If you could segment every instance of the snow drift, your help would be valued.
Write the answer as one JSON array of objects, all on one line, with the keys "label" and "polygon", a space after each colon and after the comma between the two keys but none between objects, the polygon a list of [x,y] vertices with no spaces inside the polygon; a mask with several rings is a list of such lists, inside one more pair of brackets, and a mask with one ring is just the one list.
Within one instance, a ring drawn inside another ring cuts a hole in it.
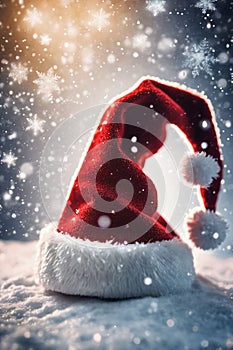
[{"label": "snow drift", "polygon": [[118,349],[126,350],[131,349],[180,349],[192,350],[205,349],[233,349],[233,258],[221,260],[208,253],[202,254],[196,258],[196,266],[199,273],[208,278],[198,277],[190,291],[182,294],[156,298],[149,297],[122,301],[112,301],[63,295],[58,293],[46,292],[34,283],[33,267],[36,250],[36,242],[25,243],[11,242],[0,242],[1,280],[1,311],[0,346],[1,350],[20,350],[31,349],[35,350]]}]

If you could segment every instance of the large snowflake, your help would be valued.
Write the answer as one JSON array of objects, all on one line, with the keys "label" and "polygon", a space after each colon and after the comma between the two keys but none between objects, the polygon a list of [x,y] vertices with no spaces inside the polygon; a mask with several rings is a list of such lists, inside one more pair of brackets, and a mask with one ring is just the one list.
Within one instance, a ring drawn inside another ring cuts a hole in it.
[{"label": "large snowflake", "polygon": [[27,125],[26,130],[32,130],[35,137],[36,136],[40,133],[44,132],[43,125],[45,122],[45,120],[39,119],[36,114],[35,114],[33,118],[27,118],[28,123],[28,127]]},{"label": "large snowflake", "polygon": [[3,153],[3,157],[1,161],[1,163],[5,163],[9,169],[11,166],[15,166],[16,164],[16,160],[18,159],[11,151],[8,153]]},{"label": "large snowflake", "polygon": [[201,9],[203,14],[206,14],[207,11],[215,11],[216,9],[215,5],[214,3],[218,0],[200,0],[195,4],[195,8],[196,7]]},{"label": "large snowflake", "polygon": [[110,24],[109,18],[110,16],[110,14],[105,11],[101,8],[97,13],[92,14],[92,18],[91,25],[96,26],[96,27],[98,31],[102,31],[103,28]]},{"label": "large snowflake", "polygon": [[213,50],[209,45],[209,44],[205,37],[199,44],[194,44],[189,47],[188,46],[183,54],[186,58],[182,65],[185,67],[191,69],[191,70],[193,77],[195,77],[200,74],[200,71],[203,71],[210,75],[212,75],[212,64],[213,64],[218,61],[217,60],[213,55]]},{"label": "large snowflake", "polygon": [[159,13],[167,11],[165,9],[166,1],[164,0],[149,0],[147,1],[147,5],[146,7],[149,11],[153,13],[154,16],[157,16]]},{"label": "large snowflake", "polygon": [[28,68],[24,65],[20,63],[16,64],[17,63],[11,63],[11,67],[9,75],[13,80],[18,82],[18,84],[20,84],[25,80],[27,80],[28,70]]},{"label": "large snowflake", "polygon": [[47,101],[52,99],[54,91],[55,92],[59,92],[60,90],[58,83],[59,77],[54,72],[53,68],[51,68],[45,73],[37,72],[38,77],[39,78],[33,81],[37,86],[37,93],[42,95],[42,98]]},{"label": "large snowflake", "polygon": [[25,21],[29,22],[32,27],[33,27],[38,24],[41,24],[42,22],[42,13],[34,7],[33,9],[29,9],[27,10],[27,14],[24,18],[24,22]]}]

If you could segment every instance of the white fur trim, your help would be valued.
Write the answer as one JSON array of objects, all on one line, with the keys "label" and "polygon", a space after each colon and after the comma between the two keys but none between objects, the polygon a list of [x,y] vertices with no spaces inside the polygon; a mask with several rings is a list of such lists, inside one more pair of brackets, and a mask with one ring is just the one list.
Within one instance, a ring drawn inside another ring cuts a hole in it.
[{"label": "white fur trim", "polygon": [[73,295],[92,296],[103,298],[115,298],[119,299],[123,298],[166,295],[180,292],[190,288],[195,276],[192,253],[189,247],[176,238],[168,241],[144,244],[134,244],[130,245],[93,242],[72,237],[67,234],[62,234],[57,232],[52,223],[41,230],[36,268],[36,281],[41,284],[47,289]]},{"label": "white fur trim", "polygon": [[204,250],[213,249],[217,248],[221,243],[225,240],[228,228],[227,222],[223,218],[220,214],[209,210],[205,211],[195,208],[187,220],[187,228],[191,239],[196,246]]},{"label": "white fur trim", "polygon": [[196,153],[185,157],[182,163],[182,173],[186,181],[195,185],[199,185],[207,188],[211,183],[213,179],[217,177],[219,172],[220,168],[216,160],[212,156],[208,155],[204,152],[199,152],[201,153]]}]

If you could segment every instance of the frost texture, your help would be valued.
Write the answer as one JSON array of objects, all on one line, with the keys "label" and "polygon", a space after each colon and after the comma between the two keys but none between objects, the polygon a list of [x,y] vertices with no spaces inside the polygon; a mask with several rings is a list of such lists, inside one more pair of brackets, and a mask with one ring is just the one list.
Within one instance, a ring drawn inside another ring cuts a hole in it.
[{"label": "frost texture", "polygon": [[218,61],[217,60],[213,55],[214,50],[209,46],[209,43],[205,37],[199,44],[194,44],[189,47],[188,46],[183,54],[186,58],[182,65],[186,68],[187,68],[191,69],[193,77],[195,77],[199,75],[201,71],[203,71],[208,74],[212,76],[212,64],[213,64]]},{"label": "frost texture", "polygon": [[165,9],[166,1],[164,0],[149,0],[146,7],[154,16],[157,16],[158,14],[166,11]]},{"label": "frost texture", "polygon": [[37,93],[42,95],[42,98],[45,100],[51,100],[54,92],[60,92],[60,89],[58,84],[59,76],[58,76],[54,73],[53,68],[51,68],[46,72],[48,73],[43,73],[37,72],[38,77],[39,78],[33,81],[37,86]]},{"label": "frost texture", "polygon": [[216,9],[215,5],[214,3],[218,0],[202,0],[198,1],[195,5],[195,7],[196,7],[200,9],[201,9],[202,13],[205,14],[206,14],[207,11],[215,11]]}]

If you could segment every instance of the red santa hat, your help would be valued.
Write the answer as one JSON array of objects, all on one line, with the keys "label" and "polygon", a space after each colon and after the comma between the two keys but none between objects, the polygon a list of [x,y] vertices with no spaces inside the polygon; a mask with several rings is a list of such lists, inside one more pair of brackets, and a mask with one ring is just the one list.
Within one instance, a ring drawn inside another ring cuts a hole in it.
[{"label": "red santa hat", "polygon": [[[185,180],[199,186],[203,208],[197,208],[187,220],[187,230],[194,245],[203,249],[214,249],[225,240],[227,224],[216,210],[216,206],[222,178],[223,167],[219,136],[211,104],[204,96],[190,89],[156,79],[143,77],[135,87],[112,102],[104,113],[75,180],[56,230],[52,224],[42,230],[40,237],[37,272],[38,281],[48,289],[70,294],[111,298],[123,298],[149,295],[156,296],[179,292],[190,288],[195,276],[191,249],[184,243],[157,210],[158,202],[156,187],[142,169],[146,159],[161,148],[166,137],[166,125],[170,123],[176,125],[191,144],[194,153],[184,159],[182,170]],[[136,139],[137,143],[136,153],[131,146]],[[118,184],[124,180],[120,188]]]}]

